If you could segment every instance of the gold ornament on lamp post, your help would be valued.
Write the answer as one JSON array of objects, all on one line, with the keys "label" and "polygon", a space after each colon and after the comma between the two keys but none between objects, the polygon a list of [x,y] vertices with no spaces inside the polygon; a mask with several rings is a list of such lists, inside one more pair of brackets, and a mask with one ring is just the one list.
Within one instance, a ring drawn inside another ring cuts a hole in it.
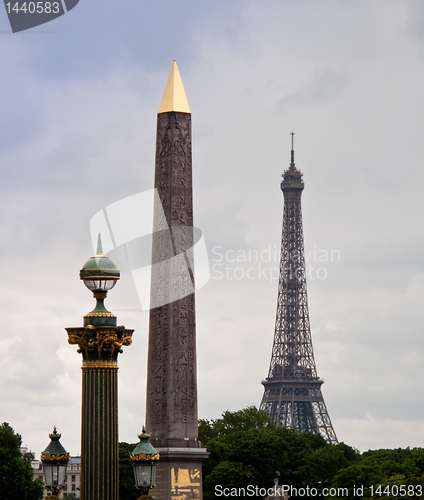
[{"label": "gold ornament on lamp post", "polygon": [[42,461],[45,480],[45,488],[52,492],[52,496],[46,497],[51,500],[58,500],[58,496],[61,490],[66,488],[65,482],[67,466],[70,457],[68,453],[59,441],[61,436],[54,427],[53,433],[49,435],[51,442],[41,454],[41,463]]}]

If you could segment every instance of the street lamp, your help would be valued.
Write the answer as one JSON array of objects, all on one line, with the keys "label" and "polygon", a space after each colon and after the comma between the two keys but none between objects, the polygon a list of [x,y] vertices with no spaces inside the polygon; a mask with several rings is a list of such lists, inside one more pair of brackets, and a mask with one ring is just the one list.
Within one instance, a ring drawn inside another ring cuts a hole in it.
[{"label": "street lamp", "polygon": [[107,256],[103,254],[101,238],[99,233],[96,254],[91,257],[84,265],[80,272],[80,278],[88,289],[93,292],[93,296],[97,301],[95,309],[84,318],[84,326],[92,325],[97,326],[116,325],[116,318],[104,307],[104,299],[106,298],[107,292],[113,288],[120,277],[120,273],[113,262]]},{"label": "street lamp", "polygon": [[150,434],[147,434],[143,425],[142,434],[138,435],[140,441],[130,455],[134,471],[135,482],[136,488],[142,490],[142,496],[140,496],[138,500],[148,499],[148,490],[155,487],[157,461],[159,460],[159,452],[153,447],[149,441]]},{"label": "street lamp", "polygon": [[83,327],[66,327],[69,345],[78,345],[78,351],[82,356],[82,411],[81,434],[81,498],[88,500],[119,500],[118,409],[118,355],[123,352],[121,347],[131,345],[133,331],[117,325],[117,317],[106,309],[103,303],[108,291],[113,288],[120,276],[119,271],[110,259],[104,255],[99,235],[97,251],[84,265],[80,272],[81,279],[97,300],[95,309],[84,316]]},{"label": "street lamp", "polygon": [[45,480],[45,487],[53,493],[50,499],[57,500],[60,491],[66,487],[65,483],[66,471],[69,459],[69,455],[59,441],[61,436],[54,427],[53,433],[49,435],[51,441],[45,450],[41,453],[41,461],[43,465]]}]

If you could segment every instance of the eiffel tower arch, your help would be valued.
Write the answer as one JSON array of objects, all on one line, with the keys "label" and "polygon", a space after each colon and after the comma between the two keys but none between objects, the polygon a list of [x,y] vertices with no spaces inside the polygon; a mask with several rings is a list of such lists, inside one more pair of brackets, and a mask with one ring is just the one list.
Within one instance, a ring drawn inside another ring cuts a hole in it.
[{"label": "eiffel tower arch", "polygon": [[269,412],[271,420],[279,426],[291,427],[301,432],[310,432],[321,435],[330,443],[338,443],[324,400],[321,389],[323,380],[318,377],[314,358],[308,308],[301,202],[301,197],[304,187],[301,171],[294,165],[293,133],[290,167],[284,172],[281,187],[284,197],[284,208],[278,295],[275,329],[270,366],[268,376],[262,383],[265,389],[260,408]]}]

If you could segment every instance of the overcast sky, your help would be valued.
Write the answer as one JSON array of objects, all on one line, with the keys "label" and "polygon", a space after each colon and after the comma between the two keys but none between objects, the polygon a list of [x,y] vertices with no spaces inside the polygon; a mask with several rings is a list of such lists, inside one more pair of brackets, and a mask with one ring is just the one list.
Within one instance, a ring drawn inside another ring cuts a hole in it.
[{"label": "overcast sky", "polygon": [[[92,254],[89,219],[107,205],[153,187],[156,115],[173,59],[177,61],[193,116],[194,224],[203,231],[211,264],[211,280],[196,294],[199,418],[218,418],[222,412],[260,404],[270,360],[276,308],[283,199],[280,189],[281,175],[290,162],[290,132],[295,131],[296,165],[304,172],[303,215],[306,251],[310,268],[308,287],[311,327],[318,373],[324,380],[323,393],[338,439],[363,451],[376,448],[424,447],[424,227],[424,91],[424,3],[420,0],[213,0],[208,2],[179,0],[82,0],[71,12],[43,26],[12,35],[5,9],[0,8],[0,215],[1,282],[0,291],[0,422],[8,421],[37,455],[46,447],[54,424],[62,434],[61,442],[73,454],[80,453],[81,356],[67,342],[65,327],[82,325],[82,316],[94,307],[94,299],[78,278],[78,271]],[[118,323],[135,329],[133,344],[119,358],[119,432],[122,440],[135,443],[145,419],[145,401],[148,313],[137,311],[137,298],[130,274],[125,274],[107,298],[106,306],[118,315]]]}]

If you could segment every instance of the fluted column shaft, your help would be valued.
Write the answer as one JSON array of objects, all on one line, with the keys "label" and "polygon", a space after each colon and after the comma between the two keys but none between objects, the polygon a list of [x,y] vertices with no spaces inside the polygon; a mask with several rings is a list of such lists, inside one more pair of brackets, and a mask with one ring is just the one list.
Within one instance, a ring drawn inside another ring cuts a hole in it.
[{"label": "fluted column shaft", "polygon": [[117,363],[115,367],[108,367],[82,366],[82,432],[81,441],[82,445],[81,496],[83,500],[101,499],[106,500],[114,500],[119,498],[118,472],[119,468],[118,443],[118,385],[117,370]]},{"label": "fluted column shaft", "polygon": [[80,328],[67,328],[68,336],[68,343],[79,345],[79,352],[83,354],[82,373],[81,473],[81,500],[119,500],[119,467],[118,444],[118,380],[117,373],[118,369],[117,358],[122,346],[131,344],[133,330],[128,330],[123,327],[109,326],[97,326],[90,325]]}]

